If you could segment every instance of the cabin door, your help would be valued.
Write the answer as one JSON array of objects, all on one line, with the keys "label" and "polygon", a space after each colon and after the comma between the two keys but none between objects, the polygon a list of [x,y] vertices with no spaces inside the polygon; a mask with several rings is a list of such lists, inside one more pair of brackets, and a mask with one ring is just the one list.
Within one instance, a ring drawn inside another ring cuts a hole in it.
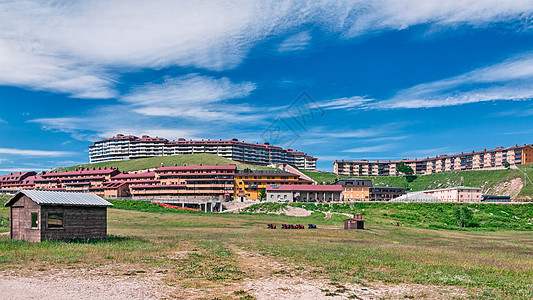
[{"label": "cabin door", "polygon": [[20,207],[12,207],[11,210],[11,239],[15,239],[19,240],[21,237],[21,227],[20,229],[21,223],[21,212],[22,208]]}]

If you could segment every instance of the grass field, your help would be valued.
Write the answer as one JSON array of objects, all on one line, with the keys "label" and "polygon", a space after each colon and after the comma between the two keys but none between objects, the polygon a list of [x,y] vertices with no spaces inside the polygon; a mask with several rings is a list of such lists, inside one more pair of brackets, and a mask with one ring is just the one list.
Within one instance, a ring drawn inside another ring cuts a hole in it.
[{"label": "grass field", "polygon": [[55,171],[71,171],[81,167],[87,168],[108,167],[116,167],[121,171],[129,171],[160,167],[162,163],[165,166],[171,166],[176,165],[180,166],[185,164],[190,165],[216,165],[214,164],[223,165],[236,164],[239,169],[249,168],[252,169],[273,169],[268,167],[241,163],[213,154],[201,153],[203,154],[193,154],[183,155],[165,156],[128,160],[103,162],[65,167],[55,169]]},{"label": "grass field", "polygon": [[[310,203],[270,203],[256,204],[246,208],[243,212],[276,212],[287,206],[301,207],[316,212],[330,212],[346,214],[362,214],[364,219],[368,219],[375,224],[395,224],[399,222],[402,226],[433,229],[484,231],[509,230],[533,231],[533,204],[515,204],[511,205],[489,204],[466,204],[444,203],[379,203],[359,202],[346,204]],[[474,216],[472,224],[467,228],[458,227],[453,208],[457,206],[466,206],[472,211]],[[337,216],[332,222],[339,224],[341,216]],[[347,217],[342,215],[342,220]]]},{"label": "grass field", "polygon": [[[523,172],[527,173],[529,177],[533,179],[533,164],[519,165],[520,170],[513,169],[505,170],[464,171],[460,172],[448,172],[426,175],[417,176],[414,181],[407,184],[410,191],[418,191],[426,189],[443,188],[462,185],[464,186],[481,187],[486,191],[491,192],[490,188],[497,184],[508,181],[515,178],[524,178]],[[383,176],[381,177],[371,176],[369,177],[359,176],[356,178],[371,179],[374,185],[379,186],[386,186],[405,187],[406,182],[404,178],[395,176],[387,177]],[[319,182],[330,184],[334,182],[336,178],[340,179],[347,178],[347,176],[342,176],[327,172],[313,171],[302,171],[307,175]],[[520,195],[533,195],[533,184],[529,184],[521,190]]]},{"label": "grass field", "polygon": [[[106,241],[78,243],[47,242],[36,244],[8,240],[8,236],[0,235],[0,269],[5,270],[17,270],[17,274],[30,274],[55,268],[95,268],[106,266],[122,270],[115,276],[129,276],[156,269],[164,275],[164,285],[177,286],[183,291],[192,289],[196,293],[207,293],[209,299],[254,299],[238,285],[249,280],[264,278],[300,278],[306,282],[324,278],[338,288],[325,291],[325,295],[339,295],[356,298],[339,287],[348,284],[359,284],[370,288],[373,283],[380,282],[384,285],[404,284],[457,287],[472,297],[489,299],[500,298],[531,299],[533,295],[533,237],[530,231],[489,230],[471,229],[464,231],[422,228],[415,222],[402,227],[390,225],[373,208],[365,207],[366,231],[348,231],[340,229],[343,216],[334,216],[328,219],[318,212],[303,218],[264,214],[208,214],[168,212],[168,209],[137,206],[117,202],[115,206],[129,209],[109,209],[108,216],[110,239]],[[319,230],[267,230],[266,223],[318,224]],[[521,212],[530,214],[532,208],[516,208]],[[8,209],[0,208],[0,214],[5,217]],[[398,213],[390,208],[386,214]],[[414,298],[412,294],[406,294],[404,298]],[[413,214],[415,208],[404,213]],[[432,214],[429,210],[420,214]]]}]

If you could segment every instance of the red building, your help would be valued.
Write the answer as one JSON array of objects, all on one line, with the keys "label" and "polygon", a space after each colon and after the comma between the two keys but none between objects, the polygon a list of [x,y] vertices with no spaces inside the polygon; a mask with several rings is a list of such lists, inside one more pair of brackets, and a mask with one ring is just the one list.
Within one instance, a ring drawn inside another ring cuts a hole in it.
[{"label": "red building", "polygon": [[35,172],[13,172],[15,173],[10,173],[6,175],[0,176],[0,192],[9,193],[13,193],[19,190],[24,189],[34,189],[34,182],[36,174]]}]

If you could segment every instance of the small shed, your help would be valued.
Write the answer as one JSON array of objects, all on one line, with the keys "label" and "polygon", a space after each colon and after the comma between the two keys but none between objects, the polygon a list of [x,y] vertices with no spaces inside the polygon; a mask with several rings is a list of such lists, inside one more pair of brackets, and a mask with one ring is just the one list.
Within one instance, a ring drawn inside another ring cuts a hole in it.
[{"label": "small shed", "polygon": [[355,215],[353,216],[355,217],[344,220],[344,229],[364,229],[364,220],[362,219],[362,215]]},{"label": "small shed", "polygon": [[18,240],[25,240],[31,242],[40,242],[46,240],[98,239],[105,239],[107,235],[107,207],[113,207],[111,203],[91,193],[61,192],[55,191],[21,190],[3,205],[10,207],[10,219],[11,239]]}]

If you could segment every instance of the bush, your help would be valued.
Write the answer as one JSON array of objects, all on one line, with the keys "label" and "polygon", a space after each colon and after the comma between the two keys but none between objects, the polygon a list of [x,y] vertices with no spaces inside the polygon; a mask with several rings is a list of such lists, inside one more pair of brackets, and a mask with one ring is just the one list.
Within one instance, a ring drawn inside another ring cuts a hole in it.
[{"label": "bush", "polygon": [[474,227],[473,224],[473,212],[467,207],[463,205],[459,205],[454,207],[454,214],[456,218],[458,226],[461,227]]}]

